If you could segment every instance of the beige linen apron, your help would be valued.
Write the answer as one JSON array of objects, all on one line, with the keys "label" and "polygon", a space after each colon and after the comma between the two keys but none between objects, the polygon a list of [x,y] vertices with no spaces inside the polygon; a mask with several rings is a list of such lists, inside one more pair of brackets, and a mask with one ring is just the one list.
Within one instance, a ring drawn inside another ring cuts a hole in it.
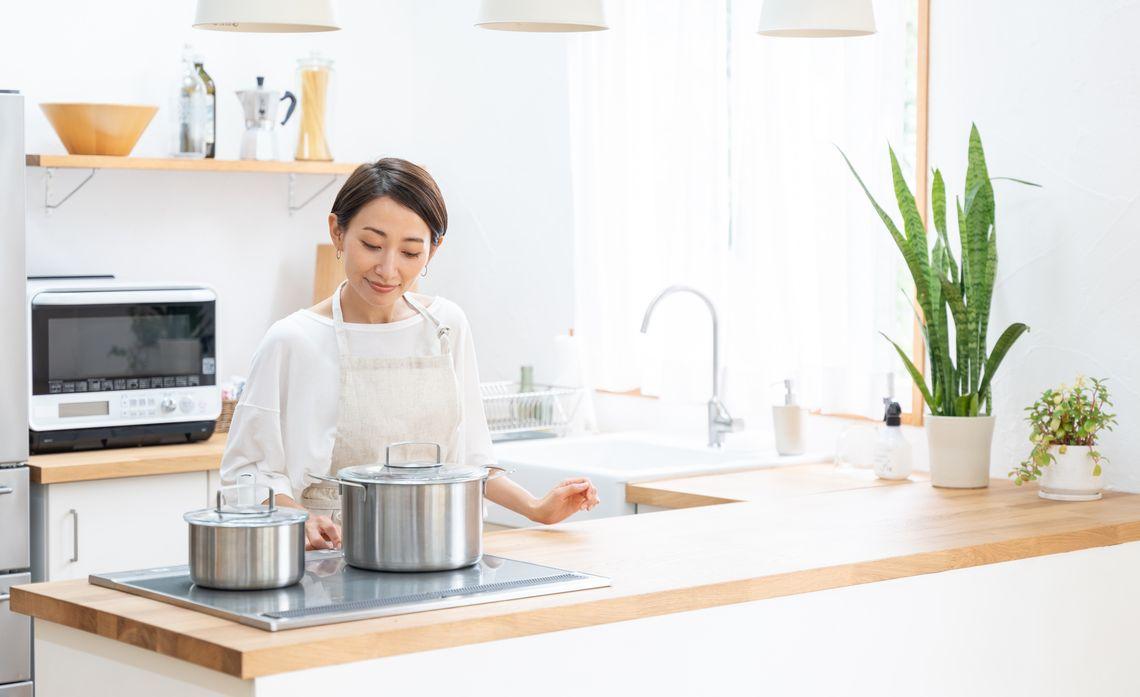
[{"label": "beige linen apron", "polygon": [[[450,327],[444,325],[428,310],[408,295],[402,295],[404,301],[433,325],[441,348],[438,355],[385,358],[352,356],[349,350],[340,297],[345,285],[344,281],[334,295],[332,307],[340,370],[340,387],[335,440],[328,474],[334,475],[344,467],[382,462],[386,445],[402,441],[422,441],[438,443],[443,447],[443,462],[453,461],[456,450],[460,412],[458,383],[451,356]],[[302,493],[301,503],[313,515],[327,515],[340,522],[339,487],[324,482],[308,485]],[[391,452],[394,462],[435,457],[434,447],[407,446]]]}]

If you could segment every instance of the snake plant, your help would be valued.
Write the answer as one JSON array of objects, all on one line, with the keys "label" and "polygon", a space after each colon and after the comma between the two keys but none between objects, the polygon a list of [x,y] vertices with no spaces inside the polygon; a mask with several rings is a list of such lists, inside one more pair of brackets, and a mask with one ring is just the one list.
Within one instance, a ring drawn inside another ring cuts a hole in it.
[{"label": "snake plant", "polygon": [[988,174],[981,139],[976,125],[970,132],[964,203],[956,198],[960,261],[954,257],[947,229],[945,184],[940,170],[933,171],[931,201],[935,233],[932,246],[913,194],[904,179],[894,150],[889,148],[895,196],[902,216],[902,231],[874,198],[845,154],[841,154],[899,249],[915,284],[916,315],[921,325],[930,365],[929,384],[899,344],[882,334],[893,345],[934,416],[977,416],[983,408],[987,416],[991,409],[991,384],[995,373],[1012,345],[1028,328],[1024,323],[1013,323],[1004,330],[987,356],[987,333],[998,258],[993,181]]}]

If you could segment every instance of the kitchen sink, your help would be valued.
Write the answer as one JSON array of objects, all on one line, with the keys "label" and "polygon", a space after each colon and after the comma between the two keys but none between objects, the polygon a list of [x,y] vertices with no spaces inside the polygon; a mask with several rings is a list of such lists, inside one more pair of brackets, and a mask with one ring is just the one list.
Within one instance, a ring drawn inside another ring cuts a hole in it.
[{"label": "kitchen sink", "polygon": [[[495,452],[499,464],[511,471],[511,478],[536,495],[542,495],[563,479],[578,476],[588,476],[598,488],[601,502],[593,511],[576,513],[573,520],[632,514],[636,512],[634,505],[625,502],[625,483],[820,461],[820,455],[779,457],[773,448],[753,451],[712,449],[696,441],[659,434],[637,432],[495,443]],[[494,524],[520,527],[534,524],[523,517],[489,502],[486,520]]]}]

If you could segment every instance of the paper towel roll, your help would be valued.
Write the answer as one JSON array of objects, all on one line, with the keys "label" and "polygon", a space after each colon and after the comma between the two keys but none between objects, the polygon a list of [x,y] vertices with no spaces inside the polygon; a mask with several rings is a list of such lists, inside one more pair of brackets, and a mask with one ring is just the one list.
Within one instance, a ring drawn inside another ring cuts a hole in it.
[{"label": "paper towel roll", "polygon": [[554,368],[552,372],[552,385],[563,387],[580,388],[582,394],[576,410],[568,428],[568,435],[597,432],[597,427],[591,385],[585,365],[582,337],[570,335],[556,335],[554,339]]}]

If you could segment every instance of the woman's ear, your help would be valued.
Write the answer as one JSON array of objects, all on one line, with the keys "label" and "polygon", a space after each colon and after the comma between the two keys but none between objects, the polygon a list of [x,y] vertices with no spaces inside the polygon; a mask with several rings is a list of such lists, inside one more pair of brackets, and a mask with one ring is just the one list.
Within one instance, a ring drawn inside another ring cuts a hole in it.
[{"label": "woman's ear", "polygon": [[339,227],[336,214],[329,214],[328,219],[330,238],[337,251],[342,250],[343,246],[343,233]]},{"label": "woman's ear", "polygon": [[430,245],[429,252],[429,256],[428,260],[430,261],[435,255],[439,250],[443,243],[443,238],[440,238],[438,242]]}]

